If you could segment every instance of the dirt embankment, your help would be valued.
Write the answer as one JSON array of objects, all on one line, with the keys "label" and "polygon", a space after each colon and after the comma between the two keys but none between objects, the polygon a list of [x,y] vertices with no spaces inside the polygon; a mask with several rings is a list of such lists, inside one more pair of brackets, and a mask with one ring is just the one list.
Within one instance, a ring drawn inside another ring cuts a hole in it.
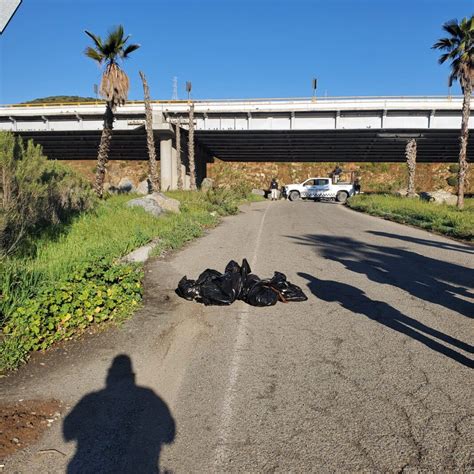
[{"label": "dirt embankment", "polygon": [[[272,177],[276,177],[280,184],[287,184],[302,181],[307,178],[315,176],[327,176],[334,168],[337,163],[273,163],[269,162],[261,163],[228,163],[216,159],[214,163],[208,165],[207,174],[219,184],[229,186],[244,181],[257,188],[267,188]],[[364,191],[392,191],[406,187],[407,173],[406,165],[402,163],[342,163],[342,167],[348,178],[353,170],[360,178]],[[419,163],[416,169],[416,186],[418,191],[423,191],[443,189],[453,192],[455,187],[448,185],[448,178],[456,176],[450,169],[453,164],[433,164]],[[116,186],[122,178],[129,178],[135,186],[148,176],[148,161],[120,160],[110,160],[105,181]],[[95,160],[70,160],[64,161],[93,182],[95,172]],[[474,193],[474,169],[471,165],[468,178],[469,184],[467,192]]]},{"label": "dirt embankment", "polygon": [[56,400],[33,400],[23,401],[8,403],[2,403],[0,406],[0,460],[4,460],[8,456],[20,449],[22,449],[36,441],[47,428],[60,418],[62,409],[62,403]]}]

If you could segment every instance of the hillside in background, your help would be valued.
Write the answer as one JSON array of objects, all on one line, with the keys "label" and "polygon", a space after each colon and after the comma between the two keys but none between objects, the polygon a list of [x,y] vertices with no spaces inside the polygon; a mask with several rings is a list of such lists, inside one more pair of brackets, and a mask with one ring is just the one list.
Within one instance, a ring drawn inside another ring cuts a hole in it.
[{"label": "hillside in background", "polygon": [[41,98],[37,98],[30,101],[23,102],[24,104],[45,103],[61,103],[84,102],[96,102],[100,99],[89,97],[74,96],[64,95],[59,95],[57,96],[52,96]]},{"label": "hillside in background", "polygon": [[[215,179],[217,184],[227,186],[238,180],[244,179],[256,188],[268,188],[271,178],[275,177],[280,185],[301,182],[310,177],[326,177],[334,168],[337,163],[249,163],[237,162],[231,163],[215,160],[214,164],[208,165],[208,176]],[[341,167],[344,171],[343,179],[350,180],[351,171],[356,173],[360,177],[363,190],[377,192],[392,192],[406,187],[407,175],[406,163],[340,163]],[[421,163],[417,165],[416,178],[416,185],[417,191],[423,191],[443,189],[454,192],[456,165],[450,164],[435,164]],[[471,165],[469,170],[467,192],[474,193],[474,171]]]},{"label": "hillside in background", "polygon": [[[302,181],[310,177],[326,176],[334,169],[335,163],[247,163],[237,162],[233,163],[225,162],[216,159],[214,163],[208,165],[207,170],[208,176],[214,179],[217,185],[226,187],[246,182],[255,188],[268,188],[271,178],[275,177],[281,185]],[[381,192],[392,192],[406,187],[407,173],[405,163],[344,163],[340,165],[345,173],[342,179],[350,179],[350,173],[354,170],[361,179],[362,189],[366,191]],[[455,187],[447,182],[453,183],[455,177],[456,165],[450,164],[425,164],[417,164],[416,181],[416,187],[418,191],[424,191],[444,189],[455,193]],[[136,185],[148,176],[148,164],[146,160],[141,161],[123,160],[109,160],[106,181],[117,186],[122,178],[128,178]],[[84,160],[66,161],[93,183],[96,161],[92,160]],[[469,172],[469,185],[467,189],[467,193],[474,193],[474,169],[471,165]]]}]

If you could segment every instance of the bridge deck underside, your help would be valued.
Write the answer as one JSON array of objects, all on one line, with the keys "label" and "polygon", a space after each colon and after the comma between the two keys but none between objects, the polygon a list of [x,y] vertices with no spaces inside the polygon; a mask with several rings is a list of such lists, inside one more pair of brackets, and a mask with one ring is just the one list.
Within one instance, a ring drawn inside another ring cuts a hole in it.
[{"label": "bridge deck underside", "polygon": [[[407,140],[411,137],[417,138],[418,147],[417,158],[418,162],[457,162],[459,151],[458,130],[426,129],[422,130],[379,130],[329,130],[253,131],[196,131],[196,140],[213,156],[225,161],[324,162],[401,162],[405,160],[404,150]],[[44,147],[45,154],[53,159],[96,159],[100,139],[100,132],[21,132],[22,136],[27,139],[31,138]],[[132,131],[114,131],[110,153],[110,159],[125,160],[140,160],[147,159],[146,137],[144,129]],[[468,159],[472,162],[474,158],[474,146],[470,145],[468,149]],[[159,136],[155,135],[155,144],[157,156],[159,156]]]},{"label": "bridge deck underside", "polygon": [[[89,131],[82,131],[80,132],[21,132],[20,135],[25,139],[32,139],[37,143],[43,146],[44,154],[52,159],[73,160],[79,160],[96,159],[101,136],[101,132]],[[136,131],[114,131],[111,144],[109,159],[120,160],[142,160],[147,159],[147,150],[146,135],[144,129]],[[158,155],[159,151],[159,139],[156,138],[155,145]]]},{"label": "bridge deck underside", "polygon": [[[458,160],[459,148],[459,130],[426,129],[422,130],[379,130],[303,130],[281,131],[200,131],[196,133],[200,142],[222,160],[231,161],[321,162],[325,161],[352,162],[396,162],[405,161],[405,147],[408,140],[412,137],[417,139],[417,160],[421,162],[454,162]],[[474,157],[474,146],[468,146],[468,157],[471,162]]]}]

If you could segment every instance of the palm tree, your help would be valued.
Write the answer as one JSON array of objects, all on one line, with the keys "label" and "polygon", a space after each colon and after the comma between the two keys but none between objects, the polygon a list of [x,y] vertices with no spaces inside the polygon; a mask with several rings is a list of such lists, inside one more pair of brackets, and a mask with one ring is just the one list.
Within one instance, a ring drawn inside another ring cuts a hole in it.
[{"label": "palm tree", "polygon": [[88,31],[84,32],[94,41],[94,47],[87,47],[84,54],[98,63],[104,70],[99,90],[100,95],[106,100],[106,109],[104,117],[104,126],[101,137],[98,154],[98,159],[96,175],[95,190],[99,197],[102,197],[106,169],[109,153],[113,127],[114,116],[117,106],[123,105],[127,99],[129,88],[129,80],[127,76],[120,66],[118,62],[128,58],[131,53],[141,46],[137,44],[132,44],[126,45],[130,35],[125,37],[123,26],[119,25],[109,32],[107,37],[104,41],[98,36]]},{"label": "palm tree", "polygon": [[139,71],[143,86],[144,92],[144,99],[146,119],[146,123],[147,143],[149,159],[149,170],[152,192],[160,192],[160,187],[157,170],[156,154],[153,130],[153,119],[149,89],[145,74],[141,71]]},{"label": "palm tree", "polygon": [[195,152],[194,129],[194,103],[191,102],[189,106],[189,119],[188,142],[188,157],[190,172],[190,189],[195,191],[197,187],[196,184],[195,159]]},{"label": "palm tree", "polygon": [[184,186],[183,170],[181,154],[181,117],[178,117],[177,121],[175,125],[176,148],[177,162],[177,174],[178,178],[177,183],[178,190],[182,190]]},{"label": "palm tree", "polygon": [[417,145],[417,141],[413,138],[408,141],[406,145],[405,152],[407,161],[408,175],[407,197],[415,197],[415,175],[416,167]]},{"label": "palm tree", "polygon": [[451,36],[438,40],[431,48],[447,51],[441,55],[439,59],[440,65],[450,59],[451,72],[449,78],[449,86],[452,86],[453,81],[458,80],[464,95],[463,101],[459,159],[457,207],[461,210],[464,206],[464,192],[465,182],[468,166],[466,157],[468,137],[469,132],[468,125],[470,113],[470,102],[472,90],[472,85],[474,81],[474,15],[469,18],[464,18],[459,22],[456,20],[450,20],[443,25],[443,29]]}]

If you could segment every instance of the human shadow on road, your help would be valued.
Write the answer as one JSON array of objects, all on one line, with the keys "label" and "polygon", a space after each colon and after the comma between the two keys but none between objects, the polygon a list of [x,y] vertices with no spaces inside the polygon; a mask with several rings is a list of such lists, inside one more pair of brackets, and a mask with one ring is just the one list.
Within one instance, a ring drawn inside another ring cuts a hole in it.
[{"label": "human shadow on road", "polygon": [[420,342],[431,349],[452,359],[467,367],[474,368],[474,363],[471,359],[439,342],[435,338],[464,351],[474,353],[473,346],[441,332],[405,315],[385,302],[371,300],[364,292],[357,288],[347,284],[334,281],[322,280],[302,272],[297,273],[308,281],[307,286],[314,295],[322,300],[330,302],[338,302],[344,308],[355,314],[362,314],[370,319],[398,332],[406,335]]},{"label": "human shadow on road", "polygon": [[474,255],[474,247],[448,242],[442,242],[433,240],[418,238],[410,236],[370,230],[367,233],[378,236],[383,237],[399,240],[431,247],[441,249],[451,250],[455,251]]},{"label": "human shadow on road", "polygon": [[473,300],[472,285],[474,278],[474,270],[467,267],[425,256],[412,251],[395,247],[383,246],[371,244],[351,238],[327,235],[308,235],[300,237],[290,237],[303,245],[314,246],[315,251],[327,259],[341,263],[349,270],[357,273],[366,275],[370,280],[380,284],[390,285],[401,289],[418,298],[444,307],[470,318],[474,318],[474,303],[467,300]]},{"label": "human shadow on road", "polygon": [[77,451],[67,467],[67,473],[141,473],[148,474],[161,472],[159,465],[160,452],[163,444],[171,444],[175,436],[175,422],[165,402],[150,389],[136,385],[131,360],[127,355],[118,355],[113,361],[108,371],[105,389],[88,394],[83,397],[64,420],[63,427],[63,434],[66,441],[77,440]]}]

